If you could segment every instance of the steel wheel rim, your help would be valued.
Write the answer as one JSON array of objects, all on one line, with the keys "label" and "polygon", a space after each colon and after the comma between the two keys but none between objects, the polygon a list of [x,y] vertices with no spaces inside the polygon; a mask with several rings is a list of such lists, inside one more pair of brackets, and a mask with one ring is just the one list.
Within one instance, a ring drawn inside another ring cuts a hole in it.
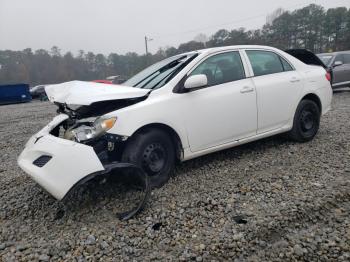
[{"label": "steel wheel rim", "polygon": [[161,171],[164,167],[166,163],[166,158],[167,156],[165,148],[159,143],[152,143],[146,147],[143,153],[143,157],[142,164],[143,167],[152,174],[155,174]]},{"label": "steel wheel rim", "polygon": [[304,110],[301,115],[300,120],[301,127],[302,131],[306,133],[311,131],[312,130],[313,130],[316,125],[316,118],[314,114],[311,110]]}]

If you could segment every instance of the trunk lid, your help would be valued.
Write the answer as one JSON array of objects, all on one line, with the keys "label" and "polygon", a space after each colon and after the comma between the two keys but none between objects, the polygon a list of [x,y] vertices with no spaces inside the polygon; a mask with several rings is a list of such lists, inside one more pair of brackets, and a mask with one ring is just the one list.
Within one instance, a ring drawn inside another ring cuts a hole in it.
[{"label": "trunk lid", "polygon": [[321,66],[326,69],[328,69],[328,67],[322,62],[320,58],[310,51],[305,49],[288,49],[290,50],[285,50],[285,52],[293,56],[301,61],[306,64],[310,65],[314,65]]},{"label": "trunk lid", "polygon": [[52,102],[65,104],[70,105],[82,105],[87,106],[97,102],[113,100],[119,100],[133,98],[139,98],[147,95],[150,90],[137,88],[111,84],[104,84],[91,82],[77,81],[66,82],[66,83],[45,86],[45,90],[50,101]]}]

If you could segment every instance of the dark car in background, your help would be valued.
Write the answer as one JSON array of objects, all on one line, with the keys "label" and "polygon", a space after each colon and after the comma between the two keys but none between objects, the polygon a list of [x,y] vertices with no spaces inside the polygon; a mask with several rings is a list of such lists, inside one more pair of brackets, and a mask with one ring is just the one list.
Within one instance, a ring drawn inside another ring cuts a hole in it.
[{"label": "dark car in background", "polygon": [[119,75],[115,76],[110,76],[105,79],[99,80],[93,80],[92,82],[107,84],[120,84],[124,83],[127,79],[126,78]]},{"label": "dark car in background", "polygon": [[45,99],[46,98],[45,85],[38,85],[30,88],[30,93],[33,99],[37,98],[41,100]]},{"label": "dark car in background", "polygon": [[339,52],[329,53],[324,53],[316,55],[322,60],[322,61],[332,72],[332,86],[335,90],[335,88],[350,87],[350,51],[343,51]]}]

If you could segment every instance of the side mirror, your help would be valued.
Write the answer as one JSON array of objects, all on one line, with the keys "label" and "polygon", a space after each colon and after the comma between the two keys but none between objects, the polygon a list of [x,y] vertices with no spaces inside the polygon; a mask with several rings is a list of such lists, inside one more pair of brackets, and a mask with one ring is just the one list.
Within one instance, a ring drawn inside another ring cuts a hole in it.
[{"label": "side mirror", "polygon": [[341,61],[335,61],[333,65],[334,67],[343,65],[343,62]]},{"label": "side mirror", "polygon": [[206,75],[202,74],[198,74],[200,75],[195,75],[188,77],[184,84],[185,89],[191,89],[203,87],[207,85],[208,84],[208,80]]}]

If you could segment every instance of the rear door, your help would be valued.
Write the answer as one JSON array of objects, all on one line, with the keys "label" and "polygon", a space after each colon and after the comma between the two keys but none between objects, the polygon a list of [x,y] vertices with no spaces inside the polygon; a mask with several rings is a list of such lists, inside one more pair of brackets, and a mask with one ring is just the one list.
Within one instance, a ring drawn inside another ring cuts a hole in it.
[{"label": "rear door", "polygon": [[256,89],[257,95],[258,121],[258,134],[268,132],[283,127],[294,115],[294,107],[297,102],[300,93],[302,89],[302,83],[301,78],[298,73],[287,60],[280,55],[272,51],[266,50],[255,50],[245,50],[247,56],[252,68],[254,75],[252,78]]}]

